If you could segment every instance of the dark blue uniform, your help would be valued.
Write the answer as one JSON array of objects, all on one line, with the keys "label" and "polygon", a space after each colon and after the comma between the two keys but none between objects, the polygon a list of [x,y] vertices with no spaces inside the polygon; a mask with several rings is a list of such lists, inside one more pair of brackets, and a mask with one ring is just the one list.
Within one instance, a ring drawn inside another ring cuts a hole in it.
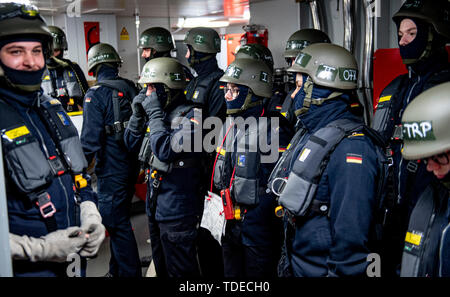
[{"label": "dark blue uniform", "polygon": [[[45,223],[40,213],[39,208],[32,204],[28,198],[18,190],[10,176],[6,172],[5,177],[10,232],[17,235],[25,235],[38,238],[49,233]],[[22,94],[20,95],[9,90],[0,88],[0,98],[12,106],[20,115],[28,129],[36,138],[40,144],[40,148],[46,157],[57,155],[56,150],[56,146],[47,128],[37,112],[38,96],[38,92],[31,93],[26,95]],[[44,190],[48,192],[57,211],[54,215],[58,229],[64,229],[71,226],[75,226],[81,224],[77,218],[79,213],[76,203],[73,187],[73,180],[69,172],[55,177]],[[62,263],[40,262],[34,263],[27,261],[13,261],[14,276],[66,276],[66,263]],[[97,203],[96,198],[90,186],[81,191],[81,196],[82,202],[89,200]]]},{"label": "dark blue uniform", "polygon": [[[324,203],[329,203],[330,207],[327,216],[310,210],[304,217],[296,217],[295,228],[285,219],[286,235],[286,245],[287,263],[292,268],[291,273],[295,276],[319,277],[326,276],[365,275],[367,266],[367,257],[370,252],[369,247],[370,240],[369,235],[372,227],[375,208],[375,199],[378,164],[378,159],[371,140],[362,133],[358,133],[342,140],[332,153],[325,169],[320,179],[314,199]],[[309,112],[299,117],[302,125],[307,131],[304,138],[296,147],[292,163],[297,159],[303,147],[312,134],[332,121],[339,119],[351,119],[355,121],[362,122],[349,111],[349,105],[348,96],[343,95],[338,99],[329,100],[320,106],[311,105]],[[324,89],[320,90],[316,85],[312,98],[325,98],[332,92]],[[356,161],[351,156],[358,156]]]},{"label": "dark blue uniform", "polygon": [[389,194],[392,205],[391,213],[387,221],[383,245],[387,249],[382,253],[386,263],[383,267],[383,274],[398,275],[404,240],[410,215],[421,194],[430,183],[436,179],[432,173],[428,172],[423,164],[412,161],[403,160],[401,155],[402,141],[393,137],[395,126],[401,124],[401,118],[406,107],[414,98],[424,91],[443,82],[450,81],[450,66],[447,60],[447,53],[438,55],[434,55],[422,62],[409,66],[409,73],[396,78],[385,88],[381,94],[372,125],[385,139],[393,153],[393,169],[392,173],[393,187]]},{"label": "dark blue uniform", "polygon": [[[225,235],[222,239],[222,245],[224,264],[224,277],[272,277],[276,275],[276,265],[279,258],[282,234],[282,221],[274,215],[277,204],[274,194],[265,192],[268,178],[276,162],[271,163],[260,163],[259,168],[256,174],[259,186],[258,190],[259,203],[256,205],[236,204],[240,209],[242,220],[228,220]],[[222,169],[223,175],[219,184],[216,180],[216,187],[221,190],[230,186],[235,187],[234,182],[230,183],[230,179],[234,180],[233,169],[239,166],[236,147],[237,143],[244,135],[244,131],[238,131],[234,125],[236,138],[230,144],[235,148],[231,153],[230,162],[225,162],[226,168]],[[252,117],[261,119],[267,116],[269,127],[266,132],[269,143],[272,135],[276,130],[279,135],[279,145],[277,155],[288,145],[289,139],[283,126],[278,127],[270,127],[270,117],[276,113],[264,115],[262,106],[258,106],[245,111],[243,118]],[[216,165],[215,171],[220,171],[222,165]],[[233,190],[229,190],[232,194],[232,199],[237,200],[233,195]]]},{"label": "dark blue uniform", "polygon": [[[97,187],[99,206],[99,211],[102,217],[102,222],[105,226],[110,236],[111,249],[110,272],[113,276],[126,276],[130,277],[141,276],[141,269],[137,245],[130,221],[130,212],[131,202],[134,192],[134,185],[136,181],[138,172],[137,155],[129,152],[115,139],[114,135],[106,135],[105,126],[114,124],[114,116],[112,99],[112,89],[104,86],[96,86],[87,91],[85,98],[83,117],[83,125],[81,137],[84,153],[89,164],[96,158],[95,172],[98,178]],[[117,78],[118,70],[110,67],[100,67],[97,78],[99,82]]]},{"label": "dark blue uniform", "polygon": [[[203,173],[202,162],[202,152],[193,152],[194,136],[201,128],[201,110],[195,109],[181,100],[172,104],[171,108],[164,110],[164,131],[152,133],[152,129],[150,125],[150,144],[152,152],[159,160],[173,166],[170,172],[162,175],[162,179],[157,190],[152,186],[154,179],[149,179],[147,186],[147,196],[146,203],[149,220],[152,255],[155,265],[156,272],[159,277],[175,277],[198,276],[199,274],[196,251],[197,229],[198,217],[201,213],[201,197],[200,188]],[[124,137],[125,143],[130,151],[138,151],[142,143],[144,132],[133,131],[127,128]],[[177,115],[184,117],[180,126],[176,125],[176,129],[171,128],[172,119]],[[184,143],[191,143],[190,152],[183,151],[179,152]],[[184,162],[186,167],[180,166],[180,161]],[[175,143],[180,146],[174,150]]]}]

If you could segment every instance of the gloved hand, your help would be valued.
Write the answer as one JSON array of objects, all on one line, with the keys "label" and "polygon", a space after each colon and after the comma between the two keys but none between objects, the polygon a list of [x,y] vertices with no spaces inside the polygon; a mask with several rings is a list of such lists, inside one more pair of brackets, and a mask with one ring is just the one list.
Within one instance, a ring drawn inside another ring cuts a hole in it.
[{"label": "gloved hand", "polygon": [[87,242],[80,251],[80,255],[84,257],[91,257],[97,254],[99,248],[105,237],[105,228],[102,223],[102,219],[96,205],[91,201],[83,201],[80,206],[80,212],[81,228],[88,236]]},{"label": "gloved hand", "polygon": [[42,261],[55,262],[66,262],[69,255],[74,253],[78,253],[88,240],[87,236],[80,227],[68,227],[70,228],[55,231],[50,233],[45,236],[39,238],[31,237],[25,235],[21,236],[10,233],[9,238],[11,254],[12,259],[21,260],[29,260],[32,262]]},{"label": "gloved hand", "polygon": [[146,113],[143,107],[142,108],[142,103],[146,98],[146,93],[141,91],[137,96],[135,96],[132,102],[131,107],[132,107],[133,115],[137,118],[145,118],[146,114]]},{"label": "gloved hand", "polygon": [[142,103],[142,105],[148,116],[150,120],[158,118],[163,118],[163,109],[156,93],[156,91],[154,91],[149,95],[148,95]]}]

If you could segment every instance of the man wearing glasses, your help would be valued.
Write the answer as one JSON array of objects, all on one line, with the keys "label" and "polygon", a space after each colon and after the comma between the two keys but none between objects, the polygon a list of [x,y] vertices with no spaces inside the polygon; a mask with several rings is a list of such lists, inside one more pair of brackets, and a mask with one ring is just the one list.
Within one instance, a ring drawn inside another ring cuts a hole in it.
[{"label": "man wearing glasses", "polygon": [[[404,145],[402,152],[403,158],[407,160],[416,160],[424,162],[427,171],[431,172],[438,178],[431,182],[420,197],[411,214],[404,244],[401,269],[401,276],[412,277],[450,277],[450,210],[449,206],[450,172],[450,132],[448,128],[450,124],[450,81],[434,87],[420,94],[406,109],[402,118]],[[408,129],[408,127],[416,127],[416,129]]]}]

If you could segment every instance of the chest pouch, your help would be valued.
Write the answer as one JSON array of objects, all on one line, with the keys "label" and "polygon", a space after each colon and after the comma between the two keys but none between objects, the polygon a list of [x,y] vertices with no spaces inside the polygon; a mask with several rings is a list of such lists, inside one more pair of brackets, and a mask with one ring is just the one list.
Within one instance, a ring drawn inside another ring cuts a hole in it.
[{"label": "chest pouch", "polygon": [[244,135],[238,138],[237,139],[237,145],[234,162],[235,170],[233,185],[233,197],[237,203],[248,205],[257,205],[259,202],[259,186],[258,174],[260,167],[261,156],[258,145],[258,131],[256,130],[247,129]]},{"label": "chest pouch", "polygon": [[307,212],[315,196],[321,176],[327,165],[331,154],[342,139],[351,132],[363,124],[345,120],[338,120],[331,123],[310,136],[294,163],[292,170],[288,177],[288,180],[282,193],[279,199],[279,203],[288,210],[295,216],[304,216]]}]

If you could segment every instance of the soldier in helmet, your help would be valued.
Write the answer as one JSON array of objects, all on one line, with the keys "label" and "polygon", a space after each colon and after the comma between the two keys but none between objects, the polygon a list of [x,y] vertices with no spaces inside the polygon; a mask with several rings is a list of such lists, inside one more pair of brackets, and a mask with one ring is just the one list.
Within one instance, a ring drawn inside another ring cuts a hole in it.
[{"label": "soldier in helmet", "polygon": [[88,70],[93,73],[97,80],[97,84],[89,89],[84,99],[83,122],[81,137],[84,153],[89,164],[95,159],[95,171],[97,178],[97,189],[99,204],[99,210],[102,216],[104,224],[110,236],[111,255],[108,276],[119,277],[141,277],[141,268],[137,246],[130,220],[131,201],[134,194],[134,186],[139,171],[136,153],[128,152],[123,142],[124,131],[132,113],[131,103],[137,92],[135,84],[119,76],[118,72],[122,61],[117,52],[111,45],[104,43],[98,43],[88,50]]},{"label": "soldier in helmet", "polygon": [[[214,29],[201,27],[197,27],[189,30],[186,34],[184,41],[188,49],[185,57],[198,75],[188,83],[185,89],[186,98],[195,104],[203,110],[203,117],[217,117],[223,120],[226,116],[226,106],[223,94],[223,88],[222,83],[218,81],[224,72],[218,67],[216,56],[221,50],[221,40],[218,34]],[[221,249],[219,244],[210,234],[206,229],[199,227],[199,258],[202,274],[206,276],[219,278],[223,276],[223,265],[221,257]],[[203,187],[205,195],[209,184],[211,173],[205,171]],[[208,165],[204,169],[211,169],[213,165],[214,157],[211,153],[206,155]]]},{"label": "soldier in helmet", "polygon": [[[225,96],[229,118],[219,141],[222,145],[218,147],[213,175],[215,187],[219,190],[223,199],[230,198],[226,205],[232,212],[227,218],[226,230],[222,240],[222,248],[224,263],[224,277],[276,277],[276,267],[280,252],[281,220],[275,216],[276,201],[274,195],[266,192],[266,183],[269,174],[278,159],[280,147],[285,147],[290,139],[285,138],[281,126],[273,126],[270,117],[264,110],[264,101],[271,97],[273,84],[272,69],[261,60],[239,58],[230,64],[220,81],[227,83],[225,90]],[[269,140],[268,146],[277,145],[273,152],[268,152],[262,149],[259,141],[262,137]],[[238,124],[239,119],[254,121],[254,125],[246,125]],[[270,142],[275,138],[278,144]]]},{"label": "soldier in helmet", "polygon": [[[159,57],[171,57],[171,51],[175,49],[171,33],[167,29],[160,27],[152,27],[147,29],[141,33],[139,41],[139,46],[142,50],[141,57],[147,62],[151,59]],[[190,81],[193,77],[193,76],[189,68],[183,65],[185,72],[187,81]]]},{"label": "soldier in helmet", "polygon": [[[198,218],[202,209],[201,176],[203,171],[202,152],[194,150],[194,135],[201,132],[201,110],[194,107],[192,103],[187,101],[184,92],[186,81],[182,65],[173,58],[161,57],[152,59],[144,65],[139,83],[146,85],[146,97],[142,103],[134,101],[133,106],[134,113],[125,132],[125,143],[130,151],[138,151],[143,141],[148,141],[151,148],[151,156],[147,165],[149,166],[146,208],[149,221],[152,252],[157,277],[192,277],[201,276],[198,268],[196,247]],[[144,137],[147,126],[149,130],[149,137]],[[149,118],[146,125],[145,115]]]},{"label": "soldier in helmet", "polygon": [[14,276],[66,276],[67,262],[72,260],[68,257],[78,254],[82,257],[90,257],[96,254],[105,236],[101,218],[96,205],[97,199],[90,185],[90,178],[86,173],[87,163],[84,157],[76,128],[66,114],[59,101],[51,98],[41,92],[42,75],[45,69],[45,59],[52,54],[52,37],[43,19],[34,7],[11,3],[0,3],[0,125],[5,172],[5,179],[9,224],[9,240]]},{"label": "soldier in helmet", "polygon": [[300,97],[304,111],[298,118],[300,125],[295,138],[299,135],[298,141],[290,144],[292,148],[283,154],[293,154],[290,163],[286,169],[288,173],[287,179],[283,178],[284,187],[279,191],[275,191],[279,196],[279,204],[284,208],[285,230],[285,245],[279,268],[279,275],[284,276],[304,276],[311,277],[357,275],[365,275],[368,262],[366,262],[372,240],[370,232],[374,225],[379,159],[375,146],[375,138],[360,118],[351,113],[348,107],[351,101],[350,94],[357,86],[357,64],[355,58],[345,49],[339,46],[327,43],[316,43],[306,47],[298,54],[289,71],[301,73],[304,79]]},{"label": "soldier in helmet", "polygon": [[419,163],[414,160],[403,160],[401,153],[402,144],[401,135],[401,117],[406,107],[418,95],[429,88],[440,83],[450,80],[450,67],[445,46],[450,37],[450,22],[448,16],[450,12],[450,3],[445,0],[441,1],[421,0],[407,0],[393,17],[398,30],[398,41],[400,52],[403,62],[408,68],[408,73],[397,77],[383,90],[380,96],[372,124],[373,128],[380,132],[387,144],[387,153],[392,156],[393,165],[389,179],[389,188],[384,189],[388,196],[389,210],[390,215],[386,218],[384,251],[382,256],[385,260],[383,265],[384,275],[398,275],[403,245],[408,223],[408,218],[419,196],[427,186],[434,178],[432,174],[427,171],[423,163]]},{"label": "soldier in helmet", "polygon": [[45,93],[50,96],[59,100],[62,104],[65,110],[69,112],[81,110],[83,105],[83,99],[88,87],[86,79],[80,67],[75,63],[67,59],[63,58],[63,52],[68,49],[66,36],[63,30],[55,26],[48,26],[49,29],[53,37],[53,55],[46,61],[47,69],[44,73],[43,78],[42,87]]},{"label": "soldier in helmet", "polygon": [[430,183],[422,193],[411,214],[407,231],[404,241],[404,245],[400,276],[411,277],[450,277],[450,206],[449,202],[450,176],[450,132],[449,128],[450,124],[450,81],[431,88],[418,95],[406,108],[402,117],[403,136],[404,146],[401,154],[405,160],[422,160],[426,167],[427,171],[432,172],[437,178]]},{"label": "soldier in helmet", "polygon": [[[289,67],[290,67],[301,50],[307,46],[314,43],[331,43],[330,39],[327,34],[317,29],[308,28],[306,29],[302,29],[295,32],[290,36],[286,44],[284,55],[286,61]],[[282,102],[282,106],[280,111],[291,123],[293,127],[296,123],[296,114],[295,112],[297,109],[294,102],[296,101],[296,96],[300,96],[299,92],[303,84],[304,80],[303,76],[299,73],[293,72],[295,84],[295,88],[289,91],[287,95]]]}]

